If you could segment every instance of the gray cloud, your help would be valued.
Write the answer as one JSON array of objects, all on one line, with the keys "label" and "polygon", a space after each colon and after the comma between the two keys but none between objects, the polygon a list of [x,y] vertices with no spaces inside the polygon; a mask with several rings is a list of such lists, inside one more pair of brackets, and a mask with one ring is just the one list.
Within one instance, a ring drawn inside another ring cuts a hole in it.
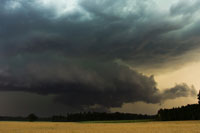
[{"label": "gray cloud", "polygon": [[169,13],[159,11],[153,0],[146,0],[142,1],[138,0],[109,0],[105,1],[95,0],[80,0],[77,7],[71,12],[58,15],[55,8],[39,6],[37,2],[33,1],[17,0],[2,0],[0,7],[0,78],[0,87],[2,91],[23,91],[41,94],[53,94],[57,95],[56,101],[81,109],[97,107],[106,110],[112,107],[119,107],[124,103],[142,101],[149,103],[158,103],[164,100],[196,95],[195,89],[184,84],[176,86],[163,92],[160,92],[153,77],[148,77],[138,72],[118,63],[112,63],[116,60],[121,60],[134,68],[143,67],[147,69],[155,67],[159,69],[165,67],[167,63],[173,67],[183,60],[183,56],[194,50],[199,49],[199,29],[198,31],[199,18],[195,14],[199,10],[197,6],[198,0],[190,4],[180,2],[172,6]]},{"label": "gray cloud", "polygon": [[165,95],[162,95],[163,99],[173,99],[178,97],[182,97],[195,96],[197,95],[197,93],[194,87],[195,86],[190,87],[186,84],[184,83],[182,84],[176,85],[175,87],[168,89],[167,89],[162,93]]},{"label": "gray cloud", "polygon": [[186,16],[191,15],[198,11],[199,9],[198,4],[200,4],[200,2],[198,0],[190,1],[190,2],[185,0],[181,0],[183,1],[180,1],[176,4],[173,5],[170,10],[171,12],[171,14],[176,15],[181,15],[185,16],[186,14]]},{"label": "gray cloud", "polygon": [[77,65],[77,67],[71,67],[70,65],[64,66],[55,65],[53,66],[40,66],[34,65],[29,66],[29,73],[22,71],[22,75],[18,75],[12,80],[13,76],[6,75],[1,78],[0,87],[1,85],[1,91],[20,91],[31,92],[40,94],[45,95],[50,94],[56,95],[55,101],[62,103],[73,108],[77,110],[91,110],[91,109],[100,111],[100,109],[104,111],[112,107],[121,107],[125,103],[130,103],[134,102],[141,101],[148,103],[159,103],[166,100],[170,99],[174,99],[179,97],[183,97],[196,96],[196,90],[192,87],[190,87],[185,84],[176,85],[174,88],[170,88],[162,92],[156,87],[156,82],[152,76],[148,77],[131,69],[126,66],[121,65],[114,63],[109,63],[107,64],[103,63],[98,63],[93,67],[90,66],[88,70],[85,68],[80,68],[81,65]]}]

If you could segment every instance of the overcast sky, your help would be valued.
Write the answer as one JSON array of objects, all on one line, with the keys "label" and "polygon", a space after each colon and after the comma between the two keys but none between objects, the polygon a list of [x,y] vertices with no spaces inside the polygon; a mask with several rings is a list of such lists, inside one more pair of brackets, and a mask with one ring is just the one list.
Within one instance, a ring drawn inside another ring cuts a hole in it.
[{"label": "overcast sky", "polygon": [[156,114],[159,108],[169,108],[175,106],[179,106],[197,102],[196,98],[200,83],[199,59],[200,41],[199,37],[200,31],[199,0],[118,0],[11,0],[1,0],[0,11],[0,115],[25,115],[31,112],[41,115],[61,114],[67,112],[94,111],[116,111],[138,113]]}]

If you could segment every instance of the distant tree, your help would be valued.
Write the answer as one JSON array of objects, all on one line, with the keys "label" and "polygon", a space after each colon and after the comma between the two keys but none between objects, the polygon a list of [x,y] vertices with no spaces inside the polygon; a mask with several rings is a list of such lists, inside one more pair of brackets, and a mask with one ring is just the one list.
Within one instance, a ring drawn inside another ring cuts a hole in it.
[{"label": "distant tree", "polygon": [[177,108],[167,109],[161,109],[158,111],[157,118],[159,120],[165,121],[180,120],[200,120],[200,108],[199,104],[190,104],[192,105],[182,106]]},{"label": "distant tree", "polygon": [[200,105],[200,92],[199,90],[198,98],[198,102]]},{"label": "distant tree", "polygon": [[37,120],[39,118],[34,114],[32,113],[28,115],[27,118],[28,120],[32,122]]}]

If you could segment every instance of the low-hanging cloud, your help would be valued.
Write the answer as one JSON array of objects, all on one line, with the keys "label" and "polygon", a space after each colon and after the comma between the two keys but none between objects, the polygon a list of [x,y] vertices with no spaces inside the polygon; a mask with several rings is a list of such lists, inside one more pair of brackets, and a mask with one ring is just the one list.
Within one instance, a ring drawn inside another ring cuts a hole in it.
[{"label": "low-hanging cloud", "polygon": [[114,63],[107,63],[109,64],[101,63],[97,63],[96,66],[88,67],[91,69],[81,68],[78,64],[76,68],[69,65],[65,66],[53,65],[55,66],[45,66],[46,64],[43,67],[35,65],[30,65],[26,73],[22,72],[21,78],[18,74],[13,80],[13,75],[10,76],[5,74],[5,76],[1,78],[0,87],[1,85],[1,91],[22,91],[35,93],[43,95],[49,95],[47,94],[55,95],[55,101],[64,104],[73,108],[80,111],[89,110],[107,111],[113,107],[121,107],[125,103],[131,103],[141,101],[148,103],[160,103],[166,100],[170,99],[174,99],[179,97],[183,97],[196,96],[197,93],[194,87],[190,87],[185,84],[176,85],[175,87],[167,89],[162,92],[157,88],[156,82],[153,76],[149,77],[130,69],[129,67],[121,65]]}]

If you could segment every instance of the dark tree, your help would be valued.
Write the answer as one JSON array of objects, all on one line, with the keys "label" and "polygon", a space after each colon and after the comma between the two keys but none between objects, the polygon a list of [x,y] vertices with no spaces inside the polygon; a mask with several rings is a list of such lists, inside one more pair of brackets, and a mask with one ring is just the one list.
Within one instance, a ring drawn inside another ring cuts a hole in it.
[{"label": "dark tree", "polygon": [[[85,112],[81,113],[76,113],[68,114],[66,118],[68,122],[69,121],[73,122],[80,121],[99,121],[116,120],[135,120],[154,119],[155,117],[156,116],[144,115],[138,114],[122,113],[118,112],[114,113],[98,112]],[[62,118],[64,117],[57,117],[57,121],[62,121]],[[55,116],[54,119],[55,121]]]},{"label": "dark tree", "polygon": [[37,120],[39,118],[34,114],[32,113],[28,115],[27,118],[28,120],[32,122]]},{"label": "dark tree", "polygon": [[199,90],[198,98],[198,102],[200,105],[200,92]]},{"label": "dark tree", "polygon": [[177,108],[167,109],[161,109],[158,111],[157,118],[159,120],[166,121],[181,120],[200,120],[200,108],[199,104],[191,104],[193,105],[182,106]]}]

